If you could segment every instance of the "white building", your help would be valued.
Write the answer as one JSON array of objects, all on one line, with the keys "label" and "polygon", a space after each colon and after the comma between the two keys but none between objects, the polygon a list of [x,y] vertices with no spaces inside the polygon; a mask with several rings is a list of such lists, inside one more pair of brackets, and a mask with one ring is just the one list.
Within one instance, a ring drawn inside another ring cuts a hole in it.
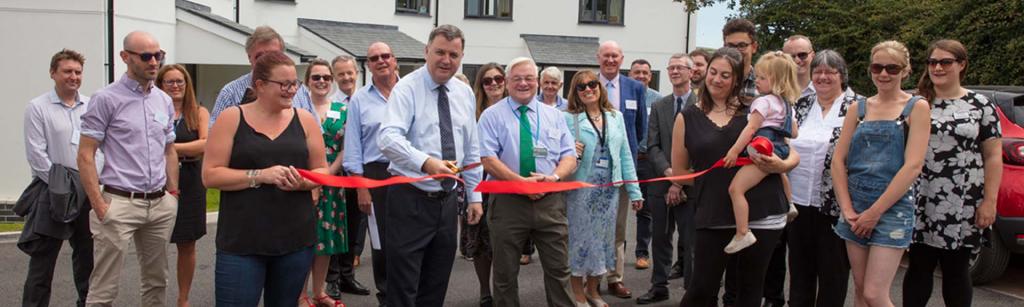
[{"label": "white building", "polygon": [[0,39],[6,46],[0,65],[6,73],[0,79],[0,91],[7,95],[6,109],[0,115],[0,160],[6,161],[7,175],[0,177],[0,203],[12,203],[31,179],[24,152],[22,126],[24,106],[34,97],[52,88],[48,67],[50,57],[62,48],[76,49],[86,57],[82,93],[88,95],[119,77],[127,69],[118,56],[124,35],[136,29],[153,33],[167,53],[166,63],[185,63],[195,80],[198,98],[209,108],[223,85],[250,69],[242,46],[251,29],[261,25],[273,26],[288,43],[286,53],[299,63],[315,57],[329,59],[342,54],[354,55],[360,62],[365,61],[365,51],[370,42],[381,40],[391,44],[399,60],[403,74],[423,64],[423,47],[432,28],[439,24],[453,24],[465,31],[466,43],[462,70],[472,79],[477,67],[488,62],[506,63],[517,56],[531,56],[543,67],[553,65],[563,69],[568,79],[579,69],[594,69],[598,66],[595,55],[599,40],[619,41],[625,52],[624,70],[635,59],[642,58],[651,62],[656,73],[653,86],[665,92],[670,88],[664,69],[671,54],[694,48],[694,17],[688,16],[683,3],[669,0],[275,0],[46,0],[6,0],[0,3]]}]

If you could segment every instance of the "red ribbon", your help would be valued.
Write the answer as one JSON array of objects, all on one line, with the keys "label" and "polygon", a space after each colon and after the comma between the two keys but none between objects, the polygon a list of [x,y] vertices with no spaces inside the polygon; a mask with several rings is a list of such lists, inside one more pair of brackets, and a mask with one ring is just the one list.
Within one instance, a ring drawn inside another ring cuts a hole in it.
[{"label": "red ribbon", "polygon": [[[716,168],[724,168],[724,160],[720,159],[709,168],[699,172],[678,176],[662,177],[645,180],[625,180],[599,185],[579,181],[557,182],[538,182],[504,181],[491,180],[480,182],[474,191],[483,193],[500,194],[534,194],[560,192],[584,188],[605,187],[629,183],[644,183],[674,180],[687,180],[701,176]],[[450,178],[463,182],[463,180],[454,174],[441,174],[417,177],[394,176],[384,180],[375,180],[364,177],[346,176],[334,176],[298,169],[300,175],[317,184],[335,187],[350,188],[374,188],[391,185],[419,182],[433,179]],[[763,137],[755,137],[748,146],[764,155],[771,155],[773,151],[772,143]],[[739,157],[736,162],[735,167],[751,164],[751,159],[744,157]],[[465,167],[455,174],[480,166],[480,163],[475,163]]]}]

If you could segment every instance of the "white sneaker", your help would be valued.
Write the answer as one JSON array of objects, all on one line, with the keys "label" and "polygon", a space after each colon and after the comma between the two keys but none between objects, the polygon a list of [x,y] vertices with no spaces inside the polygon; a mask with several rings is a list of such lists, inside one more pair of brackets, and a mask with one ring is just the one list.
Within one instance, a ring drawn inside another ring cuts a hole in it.
[{"label": "white sneaker", "polygon": [[797,209],[793,203],[789,203],[789,210],[787,213],[787,223],[791,223],[799,214],[798,210]]},{"label": "white sneaker", "polygon": [[733,254],[738,252],[743,249],[752,245],[757,241],[756,237],[750,232],[748,231],[742,238],[738,239],[734,236],[732,240],[729,243],[723,250],[728,254]]}]

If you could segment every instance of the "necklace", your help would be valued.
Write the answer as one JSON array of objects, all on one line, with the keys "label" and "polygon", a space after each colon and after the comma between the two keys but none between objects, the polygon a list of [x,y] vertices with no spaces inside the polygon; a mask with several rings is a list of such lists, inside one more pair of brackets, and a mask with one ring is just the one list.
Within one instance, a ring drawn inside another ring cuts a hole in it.
[{"label": "necklace", "polygon": [[587,114],[590,119],[594,121],[598,121],[602,120],[602,116],[601,114],[595,115],[590,115],[589,113]]}]

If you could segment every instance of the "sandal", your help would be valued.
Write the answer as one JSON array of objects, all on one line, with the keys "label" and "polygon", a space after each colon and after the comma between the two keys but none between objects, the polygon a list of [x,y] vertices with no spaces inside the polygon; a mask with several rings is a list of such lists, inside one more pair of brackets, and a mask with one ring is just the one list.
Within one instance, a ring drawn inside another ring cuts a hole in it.
[{"label": "sandal", "polygon": [[299,301],[299,306],[317,307],[317,305],[313,303],[314,302],[309,299],[311,298],[304,294],[300,296]]},{"label": "sandal", "polygon": [[325,294],[321,296],[318,296],[314,299],[316,303],[315,307],[346,307],[340,300],[336,300]]}]

